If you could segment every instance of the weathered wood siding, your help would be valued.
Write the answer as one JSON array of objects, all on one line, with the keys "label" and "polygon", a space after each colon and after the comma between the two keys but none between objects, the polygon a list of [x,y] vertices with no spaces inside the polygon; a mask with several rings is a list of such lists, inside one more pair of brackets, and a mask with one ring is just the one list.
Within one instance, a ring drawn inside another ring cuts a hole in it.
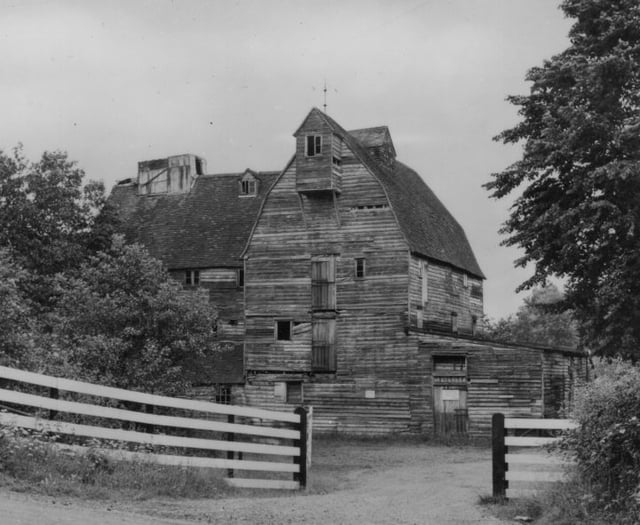
[{"label": "weathered wood siding", "polygon": [[[301,192],[332,191],[340,192],[342,188],[342,180],[341,169],[332,165],[332,157],[340,151],[341,143],[340,139],[334,135],[326,122],[317,115],[310,115],[296,135],[296,189]],[[321,137],[322,144],[320,153],[310,157],[306,154],[306,140],[309,135]]]},{"label": "weathered wood siding", "polygon": [[[437,329],[471,335],[480,328],[480,324],[483,314],[483,284],[481,279],[467,274],[465,286],[464,272],[436,262],[412,255],[410,261],[409,302],[410,306],[410,323],[411,327]],[[426,294],[426,301],[423,301],[423,271],[421,267],[426,264],[427,275]],[[456,318],[452,325],[452,313]]]},{"label": "weathered wood siding", "polygon": [[[408,430],[410,422],[406,325],[408,321],[408,249],[382,188],[373,176],[344,148],[340,153],[342,173],[342,192],[334,199],[331,194],[299,194],[296,184],[296,163],[286,170],[267,197],[246,256],[246,324],[245,363],[249,379],[245,391],[247,403],[278,408],[273,385],[299,374],[304,384],[304,402],[314,405],[314,427],[320,431],[341,431],[359,433],[379,433]],[[311,277],[311,260],[319,256],[334,256],[336,272],[336,312],[312,312]],[[312,327],[313,318],[336,318],[336,368],[334,373],[311,373]],[[291,340],[277,341],[274,329],[276,320],[290,320],[294,322]],[[365,259],[365,275],[361,278],[356,277],[356,257]]]},{"label": "weathered wood siding", "polygon": [[[548,417],[557,416],[558,398],[567,403],[572,399],[575,386],[586,379],[587,367],[586,357],[570,352],[435,335],[430,333],[411,336],[417,347],[416,363],[412,371],[413,387],[411,404],[414,423],[412,428],[423,433],[432,432],[433,410],[433,356],[465,356],[467,364],[467,383],[468,430],[470,435],[486,437],[490,435],[492,413],[501,412],[508,417]],[[549,394],[552,382],[544,378],[549,376],[548,369],[554,369],[555,385],[553,396]]]},{"label": "weathered wood siding", "polygon": [[[242,267],[236,268],[209,268],[199,269],[199,285],[185,285],[186,290],[204,290],[208,293],[210,302],[215,306],[218,312],[218,337],[222,340],[243,340],[245,331],[243,293],[243,288],[238,286],[238,272]],[[185,270],[171,270],[170,274],[172,278],[184,285],[185,281]]]}]

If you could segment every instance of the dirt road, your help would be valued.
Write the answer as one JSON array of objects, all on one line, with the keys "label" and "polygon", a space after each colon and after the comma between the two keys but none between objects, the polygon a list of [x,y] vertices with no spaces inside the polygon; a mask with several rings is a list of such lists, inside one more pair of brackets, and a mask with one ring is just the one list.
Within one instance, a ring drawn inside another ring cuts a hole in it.
[{"label": "dirt road", "polygon": [[152,500],[140,502],[118,503],[63,501],[52,503],[53,497],[36,497],[4,492],[0,493],[0,522],[7,525],[36,524],[83,525],[92,523],[108,525],[203,523],[226,524],[424,524],[431,525],[476,524],[497,525],[505,523],[487,515],[486,511],[476,504],[479,495],[491,493],[490,451],[481,449],[438,447],[414,443],[389,444],[331,441],[314,443],[314,462],[310,489],[306,494],[296,493],[276,494],[242,493],[223,499],[201,500]]}]

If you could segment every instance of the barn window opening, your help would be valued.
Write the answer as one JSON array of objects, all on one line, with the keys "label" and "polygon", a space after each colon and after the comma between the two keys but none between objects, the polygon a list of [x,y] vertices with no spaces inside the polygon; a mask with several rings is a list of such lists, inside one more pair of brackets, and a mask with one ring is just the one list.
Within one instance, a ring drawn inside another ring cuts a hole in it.
[{"label": "barn window opening", "polygon": [[433,361],[434,372],[459,372],[466,371],[466,356],[434,356]]},{"label": "barn window opening", "polygon": [[241,288],[244,287],[245,278],[244,275],[244,269],[238,269],[237,272],[237,287]]},{"label": "barn window opening", "polygon": [[451,331],[455,333],[459,332],[458,331],[458,314],[455,312],[451,312]]},{"label": "barn window opening", "polygon": [[276,340],[281,341],[287,341],[291,340],[291,321],[276,321]]},{"label": "barn window opening", "polygon": [[215,389],[215,402],[221,404],[231,404],[231,389],[230,385],[224,384],[218,384]]},{"label": "barn window opening", "polygon": [[333,156],[332,159],[332,164],[338,168],[341,167],[342,163],[341,159],[335,156]]},{"label": "barn window opening", "polygon": [[356,258],[355,261],[355,277],[359,279],[366,277],[365,276],[365,258]]},{"label": "barn window opening", "polygon": [[199,284],[200,282],[200,275],[199,270],[185,270],[185,284],[187,285],[194,286]]},{"label": "barn window opening", "polygon": [[319,135],[310,135],[306,137],[306,149],[305,154],[309,157],[320,155],[322,150],[322,137]]}]

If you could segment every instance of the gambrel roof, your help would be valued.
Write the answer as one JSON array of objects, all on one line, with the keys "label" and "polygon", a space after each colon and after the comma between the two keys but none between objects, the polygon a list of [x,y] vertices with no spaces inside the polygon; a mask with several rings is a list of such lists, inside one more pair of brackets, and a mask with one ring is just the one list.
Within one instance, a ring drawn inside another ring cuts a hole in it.
[{"label": "gambrel roof", "polygon": [[386,140],[391,141],[387,126],[357,130],[348,132],[330,117],[315,107],[310,112],[318,112],[334,133],[341,137],[356,156],[380,182],[388,197],[392,208],[411,251],[421,256],[443,262],[481,278],[484,277],[463,229],[425,182],[415,171],[397,160],[391,163],[382,161],[371,153]]},{"label": "gambrel roof", "polygon": [[251,172],[258,181],[256,196],[241,196],[241,179],[246,172],[239,173],[199,176],[190,191],[182,194],[139,195],[136,182],[120,183],[113,188],[109,202],[115,206],[121,222],[121,229],[129,241],[143,244],[154,257],[162,260],[169,269],[217,267],[241,267],[240,255],[246,243],[265,195],[277,176],[277,172]]}]

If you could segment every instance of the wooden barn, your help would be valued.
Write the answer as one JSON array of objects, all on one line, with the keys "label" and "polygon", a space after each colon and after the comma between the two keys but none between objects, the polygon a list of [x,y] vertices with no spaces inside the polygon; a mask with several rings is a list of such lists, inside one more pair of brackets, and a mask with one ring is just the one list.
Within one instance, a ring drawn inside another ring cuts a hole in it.
[{"label": "wooden barn", "polygon": [[[146,245],[186,287],[203,287],[220,307],[219,335],[235,349],[200,372],[198,395],[219,399],[224,389],[233,402],[272,408],[301,404],[313,405],[315,431],[374,434],[395,433],[467,433],[485,436],[493,411],[522,416],[553,415],[570,401],[574,384],[586,376],[586,360],[579,352],[491,342],[481,339],[484,277],[462,228],[415,171],[398,161],[389,130],[386,126],[347,131],[320,110],[312,109],[295,133],[295,154],[281,173],[246,171],[238,174],[204,175],[204,160],[187,155],[140,163],[138,178],[117,184],[111,198],[119,209],[127,236]],[[242,364],[241,369],[224,363],[226,356]],[[183,180],[173,167],[180,166],[187,172]]]}]

